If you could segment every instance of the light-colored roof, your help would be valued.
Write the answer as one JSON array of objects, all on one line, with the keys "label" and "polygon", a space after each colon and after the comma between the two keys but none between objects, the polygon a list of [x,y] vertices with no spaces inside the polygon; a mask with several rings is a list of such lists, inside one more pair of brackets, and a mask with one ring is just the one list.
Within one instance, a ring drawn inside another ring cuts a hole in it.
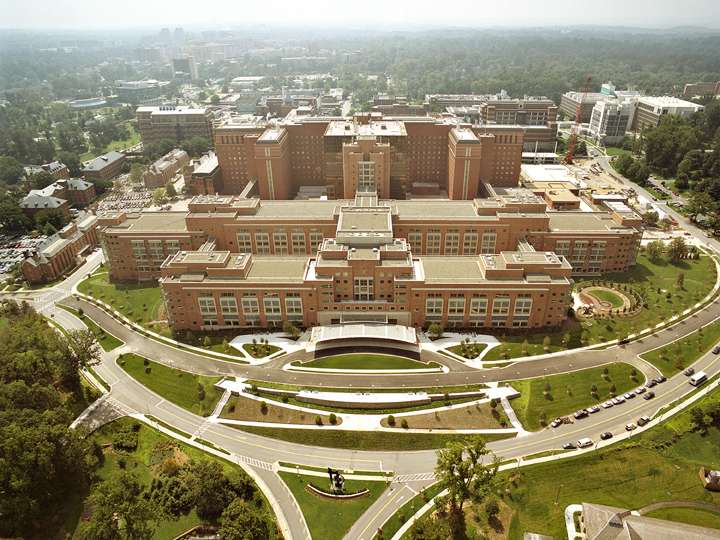
[{"label": "light-colored roof", "polygon": [[420,259],[423,269],[426,283],[431,283],[435,282],[442,283],[454,282],[461,283],[476,283],[485,279],[477,257],[454,257],[432,256],[425,256]]},{"label": "light-colored roof", "polygon": [[602,212],[548,212],[550,231],[598,231],[605,232],[623,230],[632,230],[617,223],[608,213]]},{"label": "light-colored roof", "polygon": [[[412,344],[416,344],[418,340],[417,334],[415,328],[399,325],[348,324],[343,325],[323,326],[313,327],[311,335],[311,341],[316,342],[323,342],[335,340],[358,338],[376,339],[398,341]],[[408,394],[399,394],[406,397]]]},{"label": "light-colored roof", "polygon": [[304,278],[305,270],[308,261],[308,257],[297,257],[289,256],[279,257],[253,257],[251,266],[246,279],[249,281],[260,283],[267,282],[293,282],[302,283]]},{"label": "light-colored roof", "polygon": [[131,215],[121,224],[108,227],[105,232],[114,232],[151,233],[186,232],[187,230],[185,219],[187,212],[142,212],[135,215]]},{"label": "light-colored roof", "polygon": [[331,220],[334,219],[338,204],[342,201],[331,200],[327,201],[319,201],[314,200],[310,201],[261,201],[260,206],[254,216],[261,218],[290,218],[294,219],[301,218],[318,218]]}]

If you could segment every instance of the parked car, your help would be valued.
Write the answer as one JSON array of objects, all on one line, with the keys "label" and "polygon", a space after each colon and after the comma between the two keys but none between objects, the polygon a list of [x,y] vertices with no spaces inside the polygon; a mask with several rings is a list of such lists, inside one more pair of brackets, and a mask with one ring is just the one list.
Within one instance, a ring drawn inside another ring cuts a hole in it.
[{"label": "parked car", "polygon": [[594,405],[590,407],[586,410],[591,414],[592,414],[596,413],[600,411],[600,407],[598,405]]},{"label": "parked car", "polygon": [[613,434],[610,432],[603,432],[600,436],[601,439],[603,440],[607,440],[613,437]]},{"label": "parked car", "polygon": [[663,383],[668,379],[663,375],[660,375],[654,379],[658,384]]},{"label": "parked car", "polygon": [[561,425],[563,422],[561,418],[556,418],[550,423],[551,427],[555,428]]},{"label": "parked car", "polygon": [[651,420],[649,416],[643,415],[637,421],[637,425],[639,426],[643,426],[650,422]]},{"label": "parked car", "polygon": [[577,447],[580,448],[586,448],[591,446],[594,444],[592,439],[588,438],[582,438],[577,441]]},{"label": "parked car", "polygon": [[639,387],[634,390],[634,392],[637,396],[638,395],[645,393],[647,389],[644,387]]},{"label": "parked car", "polygon": [[692,376],[695,372],[695,371],[693,367],[689,367],[683,371],[683,374],[688,377]]},{"label": "parked car", "polygon": [[617,396],[613,398],[612,397],[612,401],[616,406],[625,402],[625,398],[622,396]]},{"label": "parked car", "polygon": [[635,397],[635,393],[631,391],[626,393],[625,393],[623,397],[626,399],[631,399]]},{"label": "parked car", "polygon": [[651,388],[657,385],[657,383],[654,379],[650,379],[646,384],[645,386],[648,388]]},{"label": "parked car", "polygon": [[562,449],[569,450],[577,448],[575,444],[571,442],[567,442],[562,445]]},{"label": "parked car", "polygon": [[577,411],[574,413],[574,418],[576,419],[580,419],[584,418],[588,416],[588,412],[586,409],[582,409]]},{"label": "parked car", "polygon": [[625,430],[628,431],[632,431],[636,429],[637,427],[638,426],[634,423],[628,423],[627,425],[626,423]]},{"label": "parked car", "polygon": [[644,400],[650,400],[654,398],[655,396],[655,394],[652,390],[645,395],[643,397]]},{"label": "parked car", "polygon": [[614,404],[610,399],[602,404],[602,407],[606,409],[614,406]]},{"label": "parked car", "polygon": [[712,349],[712,353],[715,354],[720,354],[720,344],[718,344]]}]

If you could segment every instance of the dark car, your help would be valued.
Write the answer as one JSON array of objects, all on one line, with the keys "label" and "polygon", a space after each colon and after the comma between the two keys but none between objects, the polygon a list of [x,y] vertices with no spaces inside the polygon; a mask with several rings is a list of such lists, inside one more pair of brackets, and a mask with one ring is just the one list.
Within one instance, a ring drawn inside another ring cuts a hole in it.
[{"label": "dark car", "polygon": [[562,446],[563,449],[568,450],[575,449],[576,447],[576,445],[572,442],[566,442],[568,443],[564,443]]},{"label": "dark car", "polygon": [[655,397],[655,393],[652,391],[649,392],[643,396],[643,399],[646,400],[650,400],[654,398]]},{"label": "dark car", "polygon": [[574,413],[574,418],[576,419],[580,419],[584,418],[588,416],[588,412],[586,409],[582,409],[577,411]]},{"label": "dark car", "polygon": [[715,354],[720,354],[720,344],[718,344],[712,349],[712,353]]},{"label": "dark car", "polygon": [[655,378],[654,379],[657,384],[663,383],[668,379],[663,375],[661,375]]},{"label": "dark car", "polygon": [[607,440],[613,437],[613,434],[610,432],[603,432],[600,436],[601,439],[603,440]]},{"label": "dark car", "polygon": [[683,374],[688,377],[693,375],[695,372],[694,368],[693,367],[689,367],[683,371]]},{"label": "dark car", "polygon": [[644,415],[637,420],[637,425],[639,426],[643,426],[649,423],[651,420],[648,416]]},{"label": "dark car", "polygon": [[645,386],[648,388],[651,388],[657,385],[657,383],[654,379],[650,379],[646,384]]}]

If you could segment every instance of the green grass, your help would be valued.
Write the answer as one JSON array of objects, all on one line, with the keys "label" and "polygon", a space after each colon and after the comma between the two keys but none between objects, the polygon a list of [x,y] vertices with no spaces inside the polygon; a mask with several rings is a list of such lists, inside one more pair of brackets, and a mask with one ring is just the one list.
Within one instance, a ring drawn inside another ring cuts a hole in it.
[{"label": "green grass", "polygon": [[[603,275],[603,281],[629,285],[647,299],[647,309],[641,309],[638,314],[626,317],[615,316],[606,319],[581,321],[570,320],[560,329],[553,332],[540,332],[498,337],[504,344],[492,348],[482,360],[500,360],[541,354],[545,352],[543,342],[545,336],[550,338],[549,352],[575,348],[623,337],[653,326],[685,310],[704,298],[712,290],[716,277],[715,264],[710,257],[704,256],[697,260],[682,261],[676,265],[665,262],[653,263],[641,252],[638,257],[636,266],[626,272]],[[683,289],[676,287],[677,278],[680,273],[685,274]],[[577,287],[588,286],[591,282],[578,282]]]},{"label": "green grass", "polygon": [[[607,400],[610,396],[610,385],[616,385],[615,395],[621,394],[640,385],[643,381],[639,372],[635,381],[630,378],[634,368],[628,364],[614,363],[606,366],[546,377],[515,381],[510,382],[511,386],[518,390],[522,395],[510,401],[519,419],[528,430],[536,430],[542,428],[541,415],[544,411],[548,423],[555,417],[567,415],[579,409]],[[591,396],[591,388],[594,383],[597,387],[598,399]],[[604,369],[608,369],[608,381],[602,377]],[[548,396],[544,395],[546,384],[551,385]]]},{"label": "green grass", "polygon": [[461,344],[450,347],[447,350],[456,354],[462,356],[466,358],[471,359],[478,357],[487,347],[487,343],[476,343],[472,342],[468,344]]},{"label": "green grass", "polygon": [[[383,538],[387,539],[392,537],[418,510],[426,504],[426,502],[435,496],[443,490],[443,486],[436,483],[425,488],[417,495],[409,500],[388,519],[382,526]],[[377,540],[379,536],[376,534],[373,538]]]},{"label": "green grass", "polygon": [[246,352],[255,358],[263,358],[267,356],[271,355],[281,350],[279,347],[269,344],[261,344],[245,343],[242,347]]},{"label": "green grass", "polygon": [[[219,462],[227,474],[238,470],[237,466],[225,460],[204,452],[196,448],[174,440],[162,433],[140,422],[140,428],[138,432],[138,448],[132,452],[123,452],[109,451],[104,453],[104,458],[95,473],[100,481],[112,478],[121,471],[121,459],[124,464],[124,469],[134,473],[144,485],[149,485],[156,473],[155,468],[158,463],[159,447],[165,446],[171,443],[176,445],[183,454],[193,460],[206,459]],[[153,540],[172,540],[185,531],[201,523],[200,519],[193,509],[189,514],[181,516],[176,520],[159,520],[153,535]],[[113,433],[117,430],[136,422],[129,418],[124,417],[102,427],[91,435],[91,439],[101,445],[106,445],[112,442]]]},{"label": "green grass", "polygon": [[128,121],[125,122],[129,132],[128,138],[120,140],[111,141],[103,150],[98,153],[91,151],[87,151],[79,156],[80,161],[83,162],[92,159],[97,156],[115,150],[119,151],[136,145],[140,142],[140,134],[135,130],[132,122]]},{"label": "green grass", "polygon": [[[403,433],[402,428],[398,428],[396,432],[368,432],[335,430],[295,429],[232,425],[231,427],[254,434],[305,445],[360,450],[379,451],[424,450],[444,447],[448,442],[467,439],[469,435],[429,433]],[[495,435],[483,435],[482,437],[489,442],[514,437],[514,434],[499,434]]]},{"label": "green grass", "polygon": [[306,520],[312,538],[319,540],[340,540],[356,521],[386,489],[385,483],[368,481],[345,480],[346,491],[351,492],[366,488],[370,490],[368,494],[354,499],[339,501],[326,498],[307,491],[305,487],[308,482],[313,483],[318,487],[326,487],[327,482],[325,478],[298,475],[294,473],[280,472],[278,473],[295,497]]},{"label": "green grass", "polygon": [[380,370],[426,369],[440,366],[435,363],[425,363],[401,356],[380,354],[364,353],[335,355],[317,359],[312,361],[300,364],[304,367],[323,369],[357,369]]},{"label": "green grass", "polygon": [[621,308],[624,303],[622,298],[617,294],[609,290],[599,289],[589,291],[585,294],[591,295],[601,301],[609,303],[613,309]]},{"label": "green grass", "polygon": [[108,274],[103,273],[91,276],[78,284],[79,292],[89,295],[108,304],[132,321],[149,328],[155,326],[148,324],[164,318],[164,305],[160,288],[156,282],[135,284],[110,283]]},{"label": "green grass", "polygon": [[[706,435],[689,431],[690,413],[686,411],[674,417],[670,421],[610,447],[578,457],[535,465],[501,473],[499,477],[509,490],[503,501],[512,507],[514,514],[508,532],[508,539],[520,540],[526,530],[563,539],[566,535],[563,511],[568,504],[584,502],[602,504],[637,510],[654,502],[680,500],[697,500],[716,504],[720,503],[720,493],[705,490],[699,481],[698,472],[700,466],[718,465],[717,449],[720,444],[720,430],[712,427]],[[716,391],[701,400],[703,404],[720,401],[720,392]]]},{"label": "green grass", "polygon": [[[221,377],[205,377],[162,365],[134,354],[125,354],[118,357],[118,364],[131,376],[148,388],[169,401],[194,413],[203,416],[209,416],[223,393],[213,385],[219,381]],[[205,393],[204,399],[199,400],[199,385],[203,386]],[[150,372],[146,373],[146,368],[150,368]],[[147,367],[143,364],[147,362]]]},{"label": "green grass", "polygon": [[655,350],[645,353],[641,357],[656,366],[665,376],[669,377],[683,370],[702,356],[720,341],[720,320],[704,327],[701,331],[696,331],[675,342]]},{"label": "green grass", "polygon": [[720,512],[714,512],[706,509],[686,507],[672,507],[655,510],[642,515],[648,517],[667,520],[687,524],[720,529]]},{"label": "green grass", "polygon": [[101,328],[92,320],[84,315],[82,315],[75,309],[61,305],[57,306],[71,313],[81,319],[82,321],[95,336],[101,347],[107,352],[111,351],[123,345],[123,342],[114,336],[106,332]]},{"label": "green grass", "polygon": [[609,156],[632,155],[632,151],[617,147],[616,147],[609,146],[605,148],[605,153]]}]

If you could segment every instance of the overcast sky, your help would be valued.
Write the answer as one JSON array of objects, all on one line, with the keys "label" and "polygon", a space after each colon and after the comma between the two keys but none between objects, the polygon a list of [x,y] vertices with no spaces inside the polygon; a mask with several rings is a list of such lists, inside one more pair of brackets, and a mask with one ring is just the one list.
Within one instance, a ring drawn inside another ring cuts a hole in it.
[{"label": "overcast sky", "polygon": [[404,27],[415,25],[505,26],[535,26],[589,24],[621,26],[660,27],[692,25],[720,28],[720,0],[456,0],[446,3],[439,0],[122,0],[111,2],[100,0],[0,0],[0,28],[82,28],[86,29],[176,26],[225,28],[234,24],[265,23],[278,25],[321,26],[342,22],[356,28],[369,26]]}]

